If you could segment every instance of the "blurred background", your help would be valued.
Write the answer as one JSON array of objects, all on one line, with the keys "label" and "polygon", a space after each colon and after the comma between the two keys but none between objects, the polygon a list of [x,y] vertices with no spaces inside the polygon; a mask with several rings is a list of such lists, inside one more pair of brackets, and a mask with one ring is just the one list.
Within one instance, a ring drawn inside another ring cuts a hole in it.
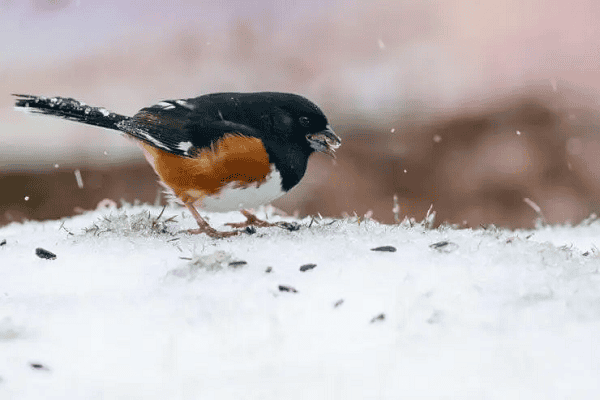
[{"label": "blurred background", "polygon": [[600,187],[600,66],[600,3],[595,0],[482,0],[418,0],[237,0],[219,1],[185,0],[119,0],[0,0],[0,224],[27,219],[57,218],[94,208],[103,199],[154,202],[159,188],[154,173],[136,146],[113,132],[51,118],[34,117],[14,111],[11,93],[72,97],[126,115],[164,99],[191,97],[217,91],[289,91],[307,96],[323,108],[343,142],[335,163],[325,156],[313,156],[303,183],[273,205],[289,213],[329,215],[367,215],[384,222],[394,222],[393,195],[398,195],[399,215],[421,220],[432,203],[439,221],[475,226],[492,223],[509,227],[531,227],[539,214],[548,222],[578,222],[599,209]]}]

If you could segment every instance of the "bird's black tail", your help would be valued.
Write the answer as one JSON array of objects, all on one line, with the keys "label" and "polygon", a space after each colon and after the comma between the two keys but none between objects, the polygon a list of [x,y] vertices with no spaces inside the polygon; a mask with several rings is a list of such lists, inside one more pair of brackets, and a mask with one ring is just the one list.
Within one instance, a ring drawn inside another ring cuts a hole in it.
[{"label": "bird's black tail", "polygon": [[118,123],[129,118],[109,111],[104,108],[93,107],[89,106],[84,103],[71,98],[34,96],[30,95],[14,94],[17,98],[15,106],[17,109],[28,112],[50,115],[87,124],[101,127],[109,129],[120,130],[117,126]]}]

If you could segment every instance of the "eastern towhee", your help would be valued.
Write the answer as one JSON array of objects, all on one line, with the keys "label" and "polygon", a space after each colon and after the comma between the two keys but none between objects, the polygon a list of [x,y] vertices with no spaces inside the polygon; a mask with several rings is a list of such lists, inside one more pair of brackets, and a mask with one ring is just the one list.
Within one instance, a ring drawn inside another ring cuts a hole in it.
[{"label": "eastern towhee", "polygon": [[342,141],[332,130],[326,117],[319,107],[304,97],[295,94],[272,92],[254,93],[216,93],[183,100],[166,100],[141,110],[132,117],[116,114],[103,108],[92,107],[71,98],[17,95],[16,106],[20,110],[49,115],[119,131],[136,140],[165,187],[182,203],[187,207],[197,221],[199,228],[188,232],[193,233],[205,233],[212,237],[224,237],[234,235],[240,231],[221,232],[212,228],[199,214],[196,207],[209,211],[223,211],[240,210],[248,221],[230,226],[239,228],[251,225],[264,226],[273,225],[258,219],[247,210],[270,202],[284,194],[299,183],[306,170],[309,156],[316,151],[333,156]]}]

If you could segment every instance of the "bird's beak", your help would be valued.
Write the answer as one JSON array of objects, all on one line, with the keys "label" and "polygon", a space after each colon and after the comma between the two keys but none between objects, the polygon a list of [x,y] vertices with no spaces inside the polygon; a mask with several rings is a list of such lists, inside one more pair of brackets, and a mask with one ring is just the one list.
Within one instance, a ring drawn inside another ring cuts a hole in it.
[{"label": "bird's beak", "polygon": [[306,137],[311,146],[315,151],[322,152],[334,158],[335,158],[335,151],[341,144],[341,139],[334,132],[328,124],[326,129],[316,133],[309,133]]}]

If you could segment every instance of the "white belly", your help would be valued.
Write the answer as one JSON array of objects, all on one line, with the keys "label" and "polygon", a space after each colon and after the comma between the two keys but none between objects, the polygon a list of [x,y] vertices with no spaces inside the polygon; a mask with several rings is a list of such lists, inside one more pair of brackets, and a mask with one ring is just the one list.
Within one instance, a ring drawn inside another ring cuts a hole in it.
[{"label": "white belly", "polygon": [[286,193],[281,188],[281,177],[278,171],[272,170],[270,174],[267,176],[266,181],[259,185],[255,183],[245,188],[241,188],[238,183],[234,182],[228,184],[221,190],[218,196],[207,196],[195,202],[193,205],[207,211],[222,212],[255,208],[261,205],[268,204]]}]

